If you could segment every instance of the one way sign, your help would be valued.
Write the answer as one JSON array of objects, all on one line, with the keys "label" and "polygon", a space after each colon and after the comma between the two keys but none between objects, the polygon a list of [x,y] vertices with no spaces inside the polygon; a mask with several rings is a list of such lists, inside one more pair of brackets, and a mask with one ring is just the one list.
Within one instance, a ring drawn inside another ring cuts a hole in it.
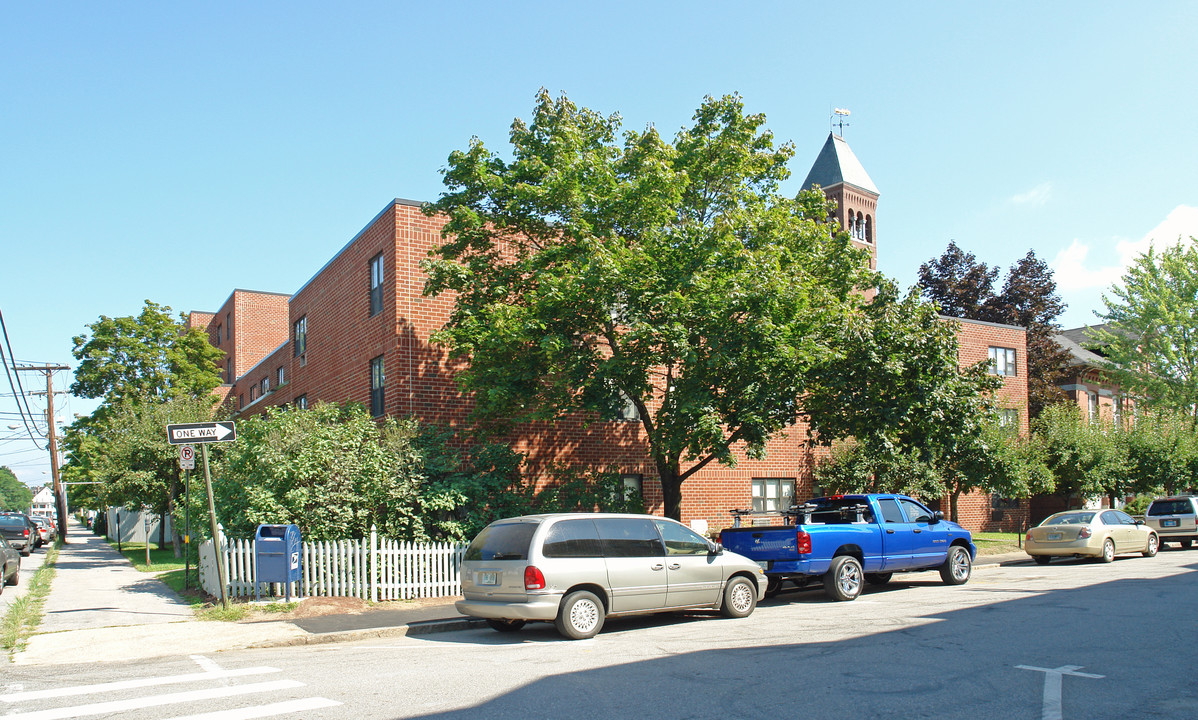
[{"label": "one way sign", "polygon": [[220,442],[226,442],[236,440],[235,423],[231,422],[217,422],[167,425],[168,440],[170,444],[182,444]]}]

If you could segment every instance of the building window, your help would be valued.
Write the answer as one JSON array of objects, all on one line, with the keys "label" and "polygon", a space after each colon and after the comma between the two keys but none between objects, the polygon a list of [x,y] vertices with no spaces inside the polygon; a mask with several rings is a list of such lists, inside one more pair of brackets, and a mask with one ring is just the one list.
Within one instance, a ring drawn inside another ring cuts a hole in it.
[{"label": "building window", "polygon": [[254,402],[259,396],[259,385],[255,385],[250,387],[250,403]]},{"label": "building window", "polygon": [[643,476],[639,474],[626,474],[622,476],[624,495],[625,501],[643,500]]},{"label": "building window", "polygon": [[1099,418],[1099,395],[1095,392],[1087,392],[1088,402],[1088,417],[1090,422],[1096,422]]},{"label": "building window", "polygon": [[1017,409],[999,409],[999,427],[1020,428],[1020,411]]},{"label": "building window", "polygon": [[220,346],[221,342],[222,328],[224,327],[219,323],[216,328],[216,346]]},{"label": "building window", "polygon": [[244,394],[239,394],[237,401],[237,409],[239,410],[245,407],[245,403]]},{"label": "building window", "polygon": [[384,356],[378,356],[370,361],[370,391],[371,412],[373,417],[378,417],[384,414],[384,386],[385,382],[384,367]]},{"label": "building window", "polygon": [[294,339],[293,343],[295,356],[302,356],[306,351],[306,343],[307,327],[306,316],[299,319],[294,325]]},{"label": "building window", "polygon": [[789,509],[793,504],[795,483],[793,479],[765,478],[753,478],[752,483],[752,503],[754,512],[762,512]]},{"label": "building window", "polygon": [[294,402],[296,408],[301,409],[308,409],[308,402],[306,394],[297,397]]},{"label": "building window", "polygon": [[277,368],[276,375],[276,387],[284,385],[286,383],[285,372],[285,366],[281,366]]},{"label": "building window", "polygon": [[370,274],[369,297],[370,308],[369,315],[372,317],[381,312],[383,303],[383,255],[380,253],[370,260]]},{"label": "building window", "polygon": [[260,382],[260,395],[263,396],[267,395],[269,391],[269,377],[264,377]]},{"label": "building window", "polygon": [[232,324],[231,317],[231,313],[227,313],[226,316],[225,330],[226,334],[225,337],[227,339],[231,338],[231,330]]},{"label": "building window", "polygon": [[991,374],[1003,376],[1016,376],[1016,350],[1009,348],[997,347],[991,346],[989,350],[990,370]]},{"label": "building window", "polygon": [[227,362],[226,367],[225,380],[226,384],[232,384],[234,379],[233,374],[233,364],[231,358]]}]

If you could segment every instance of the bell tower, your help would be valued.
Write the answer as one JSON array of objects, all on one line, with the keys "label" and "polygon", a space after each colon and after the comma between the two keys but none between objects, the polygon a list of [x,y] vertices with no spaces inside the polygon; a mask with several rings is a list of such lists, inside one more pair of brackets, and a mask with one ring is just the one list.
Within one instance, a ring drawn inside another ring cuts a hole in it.
[{"label": "bell tower", "polygon": [[[841,227],[849,233],[855,247],[868,250],[870,254],[870,269],[876,269],[877,259],[876,230],[876,211],[879,192],[869,176],[842,136],[832,130],[803,184],[803,189],[810,189],[818,185],[829,199],[837,205],[834,214]],[[847,111],[838,111],[838,115],[847,115]]]}]

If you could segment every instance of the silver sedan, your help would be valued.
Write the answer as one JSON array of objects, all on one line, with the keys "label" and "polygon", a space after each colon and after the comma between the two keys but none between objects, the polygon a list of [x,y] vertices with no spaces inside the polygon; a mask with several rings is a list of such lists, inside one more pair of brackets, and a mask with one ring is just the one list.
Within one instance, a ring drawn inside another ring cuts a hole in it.
[{"label": "silver sedan", "polygon": [[1039,564],[1047,564],[1053,556],[1092,557],[1111,563],[1117,554],[1139,553],[1146,557],[1156,556],[1159,546],[1159,538],[1154,530],[1122,511],[1109,509],[1064,511],[1050,516],[1028,532],[1024,549]]}]

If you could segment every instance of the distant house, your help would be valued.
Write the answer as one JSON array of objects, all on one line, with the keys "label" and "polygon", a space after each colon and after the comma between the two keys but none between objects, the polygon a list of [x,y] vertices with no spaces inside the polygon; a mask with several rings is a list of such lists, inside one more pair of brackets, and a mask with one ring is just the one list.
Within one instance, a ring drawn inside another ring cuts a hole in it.
[{"label": "distant house", "polygon": [[52,490],[48,487],[41,487],[35,494],[32,500],[29,514],[36,516],[56,517],[55,498]]},{"label": "distant house", "polygon": [[1060,386],[1077,405],[1087,418],[1093,421],[1104,419],[1121,428],[1130,414],[1134,409],[1134,401],[1124,395],[1119,387],[1105,380],[1102,370],[1104,358],[1100,351],[1087,349],[1093,342],[1093,331],[1097,329],[1107,330],[1106,324],[1065,330],[1054,336],[1054,341],[1069,353],[1070,357],[1067,363],[1068,373]]}]

